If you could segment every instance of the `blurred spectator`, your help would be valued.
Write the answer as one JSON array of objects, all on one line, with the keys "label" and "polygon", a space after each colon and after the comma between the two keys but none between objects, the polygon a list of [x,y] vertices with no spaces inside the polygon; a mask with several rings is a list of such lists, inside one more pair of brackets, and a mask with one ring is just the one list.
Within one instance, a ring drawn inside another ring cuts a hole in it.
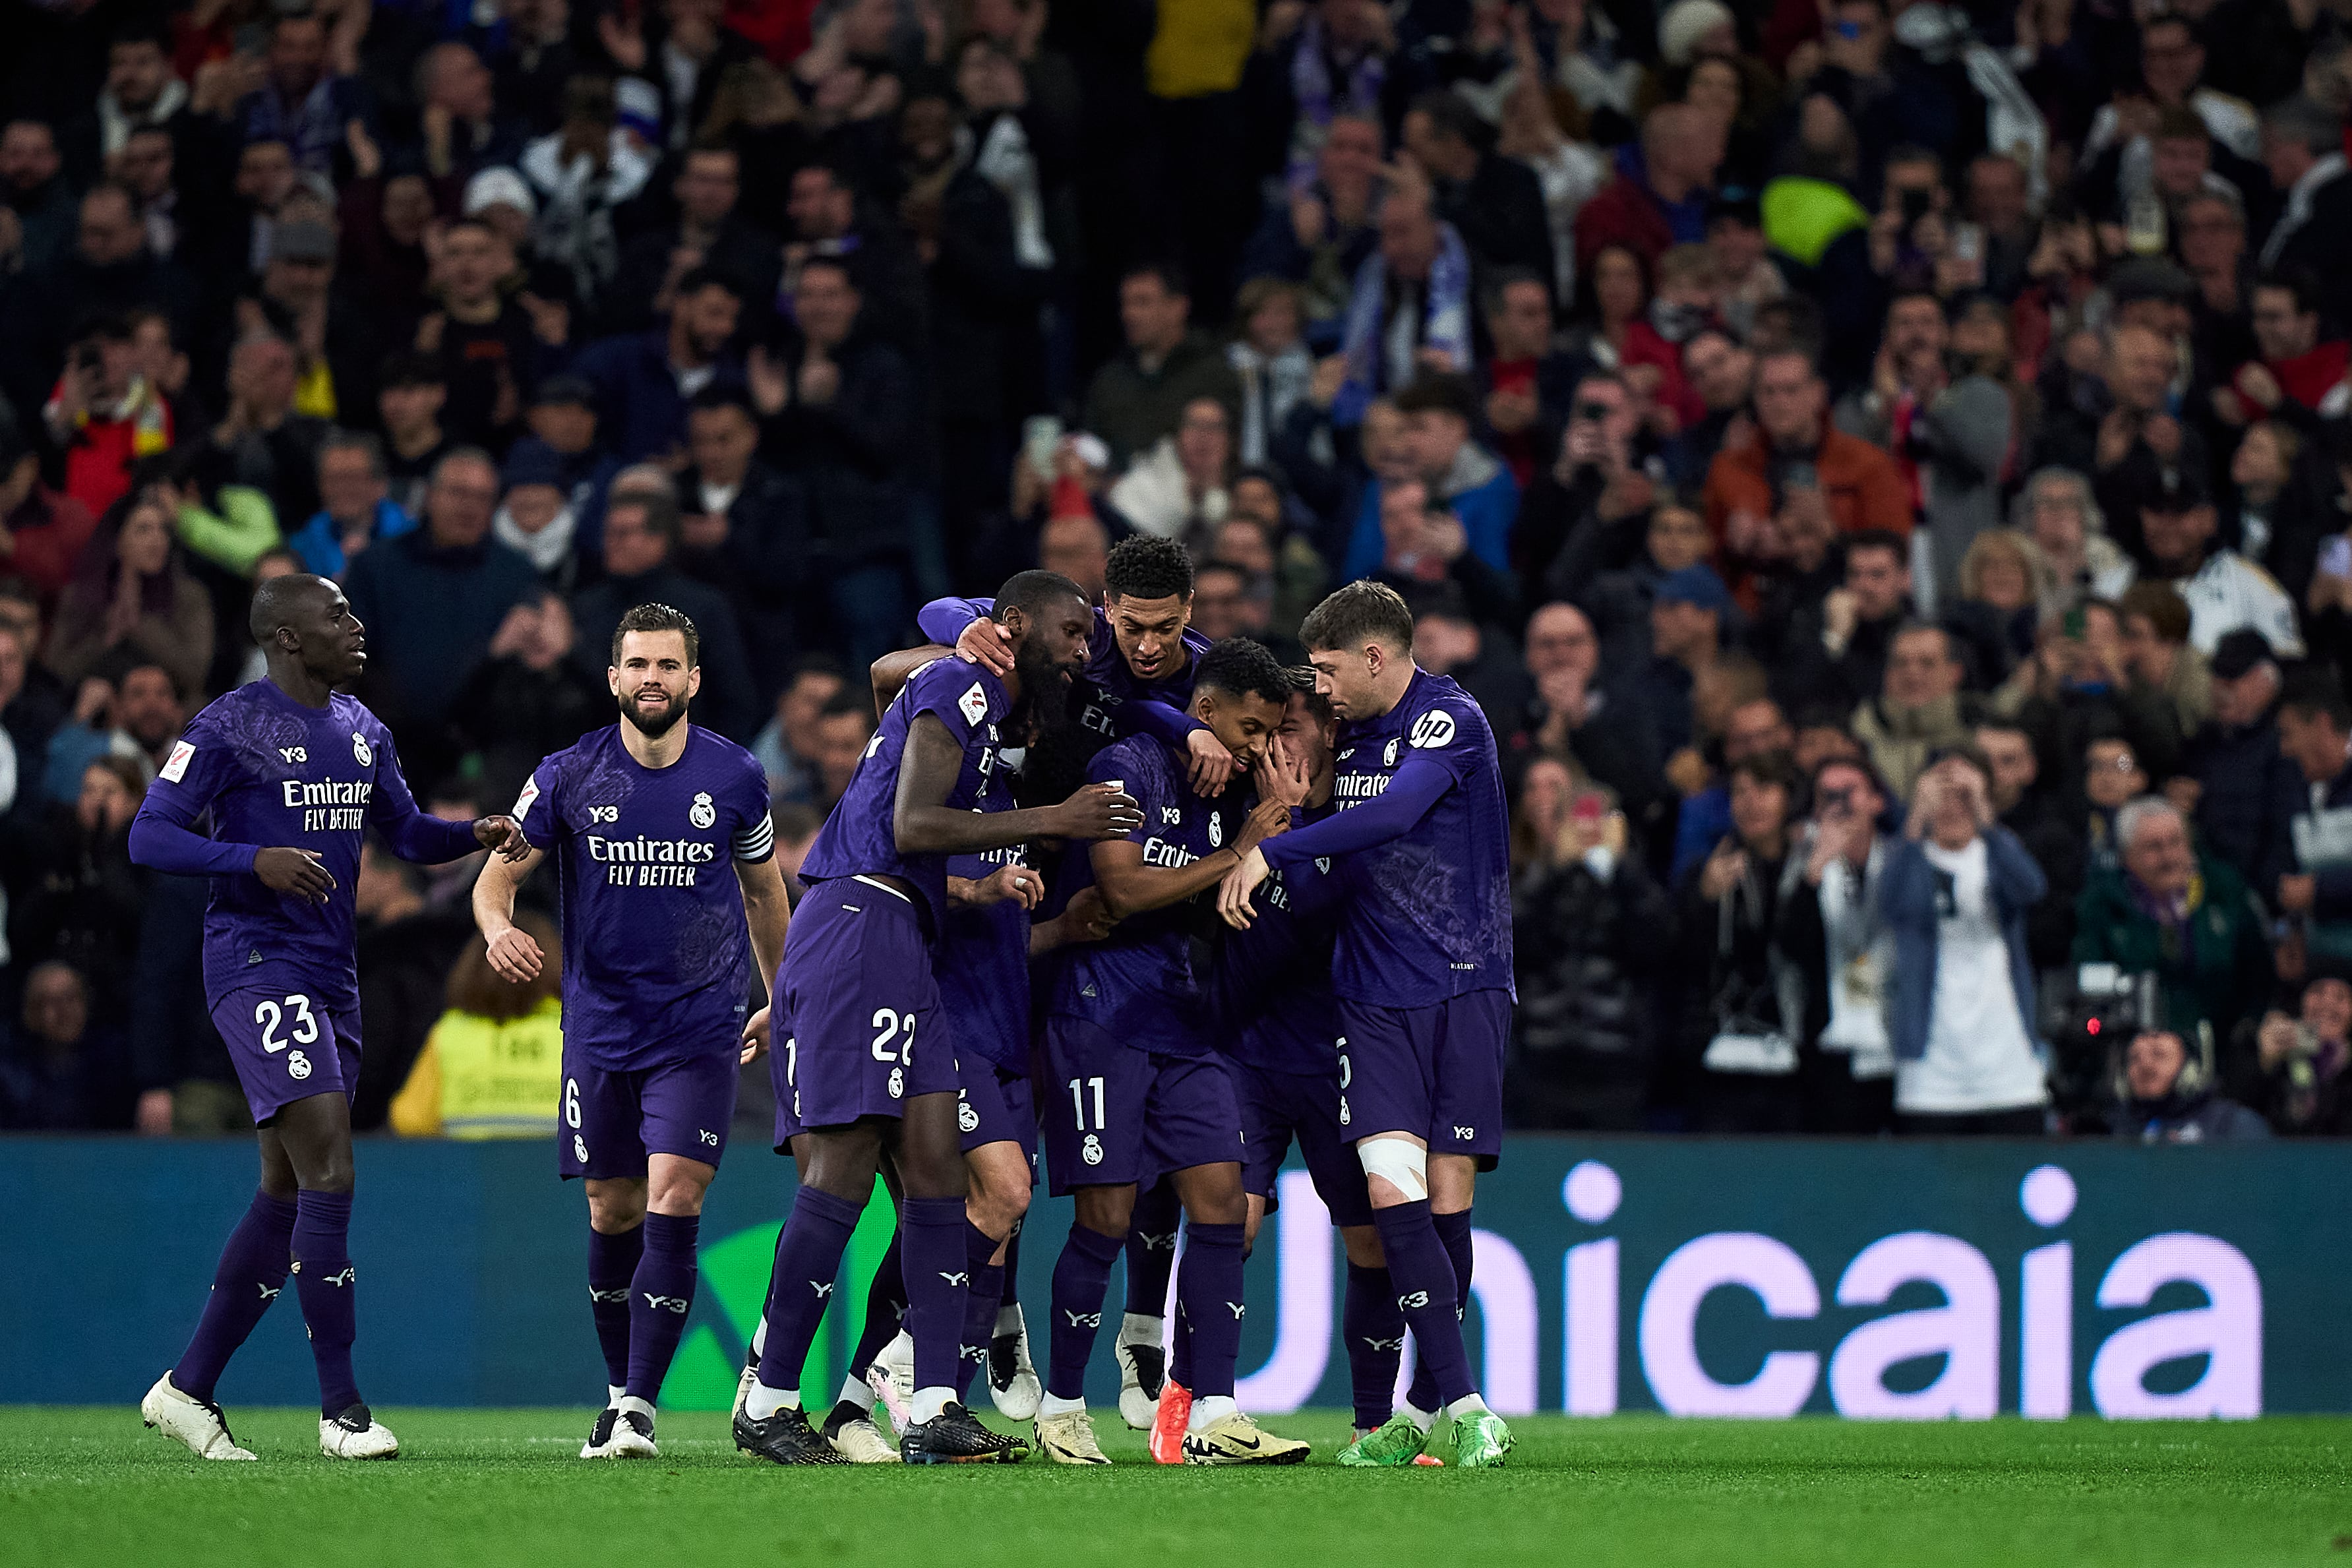
[{"label": "blurred spectator", "polygon": [[494,802],[519,792],[541,759],[565,749],[613,717],[612,700],[599,671],[583,668],[589,659],[573,658],[579,647],[571,608],[560,595],[544,591],[509,608],[478,664],[450,706],[451,750],[479,756],[485,791]]},{"label": "blurred spectator", "polygon": [[2168,1030],[2143,1031],[2133,1037],[2120,1065],[2121,1094],[2111,1121],[2114,1135],[2146,1142],[2189,1142],[2256,1141],[2270,1138],[2271,1130],[2259,1114],[2220,1095],[2212,1084],[2210,1067],[2191,1055],[2180,1036]]},{"label": "blurred spectator", "polygon": [[1236,447],[1239,462],[1253,465],[1268,461],[1270,438],[1307,394],[1315,363],[1302,337],[1304,323],[1300,290],[1285,279],[1255,277],[1242,286],[1234,310],[1242,331],[1226,352],[1239,379],[1241,426]]},{"label": "blurred spectator", "polygon": [[738,742],[750,737],[757,724],[757,700],[734,615],[722,594],[686,575],[672,561],[680,528],[677,503],[665,493],[621,489],[607,505],[603,541],[604,578],[574,596],[572,610],[579,632],[572,660],[583,672],[599,673],[606,667],[615,629],[629,608],[647,603],[662,603],[682,611],[694,622],[698,637],[700,687],[691,708],[696,721]]},{"label": "blurred spectator", "polygon": [[2263,911],[2237,873],[2225,863],[2193,848],[2187,824],[2174,805],[2158,797],[2142,797],[2116,812],[2115,832],[2122,864],[2092,870],[2079,900],[2074,962],[2113,963],[2124,975],[2156,974],[2165,1027],[2187,1038],[2223,1042],[2267,992],[2272,963]]},{"label": "blurred spectator", "polygon": [[2191,643],[2210,656],[2228,633],[2244,626],[2260,632],[2280,656],[2299,657],[2305,652],[2293,602],[2272,577],[2238,552],[2218,546],[2216,512],[2207,493],[2183,479],[2150,489],[2140,496],[2139,516],[2149,577],[2170,583],[2191,609]]},{"label": "blurred spectator", "polygon": [[845,793],[877,725],[871,703],[863,693],[845,688],[819,711],[812,731],[813,789],[807,804],[828,814]]},{"label": "blurred spectator", "polygon": [[2062,468],[2045,468],[2031,476],[2012,509],[2012,524],[2027,533],[2051,571],[2053,597],[2047,609],[2058,611],[2072,607],[2086,596],[2115,600],[2133,584],[2136,567],[2121,548],[2105,533],[2105,520],[2089,483],[2080,472]]},{"label": "blurred spectator", "polygon": [[382,445],[373,436],[338,430],[328,435],[319,446],[316,485],[321,508],[288,536],[287,543],[296,552],[307,572],[341,579],[352,560],[373,543],[397,538],[415,529],[416,521],[392,500]]},{"label": "blurred spectator", "polygon": [[437,359],[422,353],[394,354],[384,363],[379,374],[378,414],[384,434],[384,455],[389,500],[413,520],[421,515],[430,475],[454,445],[439,423],[448,393]]},{"label": "blurred spectator", "polygon": [[51,737],[42,793],[51,801],[64,803],[81,799],[87,767],[104,758],[129,762],[136,776],[133,795],[141,795],[163,764],[190,716],[189,706],[171,669],[161,662],[135,655],[107,662],[105,674],[85,676],[76,694],[72,715]]},{"label": "blurred spectator", "polygon": [[2241,630],[2223,638],[2211,665],[2212,718],[2193,738],[2181,763],[2194,787],[2184,794],[2168,783],[2167,793],[2178,805],[2185,798],[2193,801],[2193,820],[2200,844],[2240,873],[2252,889],[2273,889],[2294,865],[2290,823],[2307,805],[2301,771],[2282,748],[2276,709],[2284,687],[2280,671],[2260,633]]},{"label": "blurred spectator", "polygon": [[14,419],[0,416],[0,552],[12,574],[22,579],[46,600],[53,601],[69,581],[76,563],[97,528],[97,519],[83,503],[69,495],[49,489],[41,480],[40,457]]},{"label": "blurred spectator", "polygon": [[345,586],[353,611],[367,627],[371,657],[366,689],[379,694],[395,735],[406,742],[414,726],[437,724],[512,606],[534,592],[537,582],[529,560],[488,536],[499,493],[498,469],[485,452],[463,447],[448,452],[431,473],[420,527],[365,552],[350,565]]},{"label": "blurred spectator", "polygon": [[599,432],[604,445],[625,464],[653,458],[671,461],[686,446],[688,402],[708,388],[742,386],[743,363],[730,346],[740,324],[742,304],[741,285],[705,267],[687,273],[676,282],[667,326],[646,332],[601,340],[581,354],[572,368],[598,390]]},{"label": "blurred spectator", "polygon": [[1889,789],[1906,799],[1937,752],[1965,741],[1972,713],[1960,695],[1964,671],[1948,632],[1942,627],[1914,623],[1899,628],[1890,641],[1880,695],[1856,708],[1850,725]]},{"label": "blurred spectator", "polygon": [[1791,889],[1780,906],[1777,939],[1789,962],[1801,970],[1805,1004],[1799,1063],[1808,1131],[1853,1135],[1883,1133],[1893,1127],[1895,1058],[1887,1009],[1895,967],[1895,930],[1882,915],[1877,899],[1899,841],[1882,826],[1888,801],[1865,765],[1834,758],[1815,769],[1811,788],[1812,816],[1800,843],[1803,886]]},{"label": "blurred spectator", "polygon": [[1580,781],[1565,763],[1542,757],[1524,775],[1514,828],[1514,921],[1528,937],[1514,947],[1520,1006],[1507,1075],[1513,1125],[1541,1129],[1639,1131],[1645,1126],[1661,1039],[1654,984],[1664,955],[1653,936],[1673,920],[1671,906],[1630,847],[1626,820],[1600,788]]},{"label": "blurred spectator", "polygon": [[543,442],[527,438],[511,448],[500,474],[504,493],[491,522],[495,540],[528,559],[545,584],[560,592],[571,589],[580,571],[580,517],[564,479],[562,458]]},{"label": "blurred spectator", "polygon": [[2030,732],[2015,721],[1988,715],[1975,726],[1970,739],[1986,761],[1992,805],[2000,825],[2012,833],[2045,876],[2051,891],[2028,912],[2028,951],[2035,973],[2064,967],[2072,949],[2074,904],[2085,874],[2084,842],[2079,827],[2069,824],[2056,794],[2042,784],[2039,760]]},{"label": "blurred spectator", "polygon": [[1879,910],[1895,935],[1894,983],[1888,1016],[1896,1064],[1895,1110],[1905,1132],[2032,1134],[2042,1131],[2047,1092],[2033,1033],[2035,995],[2026,942],[2026,912],[2046,893],[2046,879],[2013,834],[1994,821],[1988,769],[1980,757],[1957,751],[1925,773],[1914,795],[1905,836],[1888,856]]},{"label": "blurred spectator", "polygon": [[2304,986],[2296,1016],[2273,1009],[2257,1026],[2252,1052],[2252,1071],[2249,1082],[2273,1131],[2286,1136],[2352,1136],[2352,1094],[2347,1094],[2344,1073],[2352,1053],[2352,982],[2338,973],[2315,973]]},{"label": "blurred spectator", "polygon": [[1213,533],[1230,509],[1229,483],[1234,470],[1234,454],[1228,408],[1213,397],[1193,397],[1184,405],[1176,431],[1142,452],[1108,490],[1109,504],[1139,531],[1185,544],[1197,556],[1205,554]]},{"label": "blurred spectator", "polygon": [[805,804],[816,794],[816,755],[820,746],[818,721],[845,689],[845,677],[838,662],[827,655],[810,655],[801,659],[788,675],[775,703],[774,713],[751,742],[751,750],[762,763],[772,799],[781,804]]},{"label": "blurred spectator", "polygon": [[551,266],[568,284],[572,301],[592,317],[604,308],[621,263],[615,211],[642,193],[652,178],[655,163],[631,130],[622,125],[620,98],[641,89],[644,84],[632,77],[618,84],[601,77],[580,75],[564,85],[564,121],[557,130],[529,143],[514,165],[530,183],[537,208],[533,227],[537,258]]},{"label": "blurred spectator", "polygon": [[89,981],[68,963],[51,962],[37,965],[26,978],[20,1026],[11,1032],[5,1058],[0,1059],[0,1127],[19,1131],[116,1131],[129,1126],[131,1105],[126,1079],[127,1054],[120,1031],[97,1026],[91,1014]]},{"label": "blurred spectator", "polygon": [[551,921],[527,909],[517,914],[516,925],[537,942],[546,956],[536,980],[518,985],[493,972],[478,941],[467,946],[448,977],[446,1011],[433,1028],[390,1110],[390,1124],[396,1136],[473,1139],[512,1137],[545,1138],[555,1127],[562,1072],[560,939]]},{"label": "blurred spectator", "polygon": [[751,395],[763,422],[761,450],[770,461],[799,477],[807,492],[809,558],[800,575],[811,587],[803,603],[829,626],[831,646],[846,648],[852,662],[865,665],[894,647],[908,616],[906,575],[916,541],[908,514],[906,450],[914,432],[915,395],[909,368],[898,348],[867,321],[864,298],[846,266],[826,258],[811,258],[801,266],[792,301],[800,341],[781,358],[755,350],[751,363]]},{"label": "blurred spectator", "polygon": [[1459,234],[1436,216],[1426,184],[1412,180],[1390,190],[1378,212],[1379,247],[1359,265],[1353,279],[1340,351],[1346,361],[1345,379],[1330,408],[1334,424],[1349,427],[1362,421],[1372,400],[1399,392],[1426,372],[1462,374],[1471,368],[1474,301],[1470,256]]},{"label": "blurred spectator", "polygon": [[1790,862],[1790,824],[1801,782],[1786,758],[1760,755],[1733,766],[1729,792],[1732,828],[1688,878],[1681,893],[1681,972],[1706,981],[1675,986],[1680,1023],[1678,1077],[1687,1082],[1696,1130],[1716,1132],[1790,1132],[1802,1130],[1804,1117],[1797,1042],[1803,1026],[1802,974],[1780,949],[1776,933],[1800,864]]},{"label": "blurred spectator", "polygon": [[1191,304],[1186,283],[1173,266],[1155,265],[1133,268],[1119,283],[1119,311],[1128,348],[1097,373],[1085,395],[1083,427],[1108,443],[1113,466],[1120,468],[1179,429],[1184,409],[1196,398],[1213,398],[1232,418],[1242,407],[1242,388],[1234,369],[1205,333],[1189,325]]},{"label": "blurred spectator", "polygon": [[1727,125],[1720,119],[1689,104],[1665,104],[1651,110],[1643,122],[1639,144],[1620,150],[1616,179],[1583,205],[1575,227],[1579,274],[1589,275],[1593,259],[1604,247],[1619,244],[1631,249],[1646,264],[1654,264],[1672,244],[1704,242],[1708,199],[1726,150]]},{"label": "blurred spectator", "polygon": [[677,206],[676,221],[638,234],[623,244],[607,322],[614,331],[645,331],[671,310],[681,281],[698,269],[707,268],[740,281],[746,302],[772,302],[782,261],[777,239],[750,220],[742,211],[740,154],[732,146],[692,146],[683,153],[669,191]]},{"label": "blurred spectator", "polygon": [[1541,184],[1527,164],[1494,153],[1495,131],[1463,97],[1441,89],[1416,98],[1402,120],[1402,140],[1405,149],[1433,182],[1437,216],[1459,233],[1478,271],[1517,267],[1545,279],[1554,275],[1553,245]]},{"label": "blurred spectator", "polygon": [[757,687],[763,696],[781,684],[797,638],[807,535],[806,502],[801,486],[755,457],[761,438],[757,417],[740,390],[713,385],[696,395],[687,416],[689,464],[678,476],[685,510],[681,519],[679,563],[688,574],[725,592],[740,624]]},{"label": "blurred spectator", "polygon": [[182,563],[170,514],[161,500],[150,494],[119,502],[86,549],[74,580],[61,597],[45,662],[59,680],[74,686],[109,654],[135,652],[161,661],[184,689],[201,689],[212,658],[214,624],[211,600]]},{"label": "blurred spectator", "polygon": [[127,849],[128,828],[147,782],[138,763],[127,758],[101,757],[86,765],[75,801],[19,817],[32,830],[5,846],[11,961],[27,967],[51,959],[69,964],[93,989],[91,1001],[102,1020],[121,1020],[148,876],[132,865]]},{"label": "blurred spectator", "polygon": [[[2184,739],[2195,735],[2214,714],[2212,670],[2205,656],[2189,642],[2192,618],[2186,604],[2169,585],[2152,582],[2134,584],[2116,603],[2121,614],[2125,669],[2135,695],[2156,700],[2156,707],[2169,718],[2171,729]],[[2261,650],[2266,661],[2270,653],[2266,640]]]},{"label": "blurred spectator", "polygon": [[63,492],[95,518],[130,490],[131,468],[138,460],[171,448],[175,437],[173,412],[159,392],[141,373],[129,321],[121,316],[100,317],[73,346],[68,367],[41,410],[51,443],[65,453]]},{"label": "blurred spectator", "polygon": [[[469,217],[446,226],[434,269],[441,307],[420,321],[415,346],[429,363],[445,394],[432,419],[457,444],[499,448],[510,439],[526,406],[541,346],[559,350],[570,338],[569,310],[526,289],[510,299],[500,287],[517,267],[512,247],[499,231],[480,218]],[[394,452],[409,461],[425,431],[419,409],[407,437],[393,431]],[[388,373],[383,383],[388,391],[395,384]],[[414,401],[427,404],[430,395],[420,395]],[[407,384],[421,389],[422,376]]]}]

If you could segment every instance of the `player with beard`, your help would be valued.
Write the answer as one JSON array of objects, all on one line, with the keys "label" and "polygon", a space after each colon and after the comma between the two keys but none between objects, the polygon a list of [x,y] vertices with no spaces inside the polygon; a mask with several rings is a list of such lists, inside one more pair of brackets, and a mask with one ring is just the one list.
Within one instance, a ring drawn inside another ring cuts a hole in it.
[{"label": "player with beard", "polygon": [[349,1099],[358,1085],[361,1045],[353,905],[363,833],[372,826],[401,858],[441,864],[486,847],[517,856],[526,847],[512,818],[491,816],[468,824],[439,821],[418,811],[383,724],[358,700],[337,691],[359,679],[366,664],[364,629],[333,581],[296,574],[257,586],[247,625],[266,656],[268,675],[210,703],[173,746],[134,820],[128,846],[136,863],[164,872],[211,878],[202,957],[207,1005],[235,1065],[258,1131],[260,1187],[220,1257],[210,1297],[187,1351],[143,1397],[142,1417],[208,1460],[247,1460],[214,1396],[217,1378],[293,1273],[321,1388],[320,1450],[331,1458],[392,1458],[398,1443],[361,1398],[352,1367],[356,1285],[347,1237],[354,1182]]},{"label": "player with beard", "polygon": [[1321,692],[1340,721],[1334,762],[1335,814],[1255,847],[1222,884],[1218,909],[1231,925],[1247,931],[1255,918],[1251,894],[1272,875],[1332,859],[1343,882],[1332,978],[1338,1003],[1338,1121],[1354,1141],[1391,1279],[1424,1373],[1406,1410],[1341,1451],[1342,1464],[1386,1467],[1414,1463],[1440,1415],[1449,1423],[1455,1464],[1471,1469],[1501,1466],[1513,1440],[1479,1395],[1464,1345],[1458,1308],[1467,1300],[1474,1252],[1471,1211],[1476,1172],[1493,1168],[1501,1147],[1503,1058],[1514,1003],[1507,812],[1494,738],[1480,710],[1453,680],[1418,669],[1412,661],[1412,616],[1392,588],[1358,581],[1327,596],[1300,628]]},{"label": "player with beard", "polygon": [[[1234,756],[1211,729],[1190,714],[1195,675],[1211,643],[1190,626],[1194,575],[1189,552],[1171,541],[1140,534],[1119,543],[1106,558],[1104,605],[1095,611],[1086,670],[1072,698],[1074,721],[1097,749],[1113,740],[1149,734],[1182,758],[1191,788],[1205,799],[1218,797],[1233,773]],[[1171,1185],[1163,1180],[1137,1193],[1126,1243],[1126,1305],[1113,1351],[1121,1373],[1120,1413],[1130,1428],[1149,1429],[1162,1389],[1165,1363],[1163,1316],[1175,1255],[1181,1204]],[[919,618],[924,634],[1002,674],[1011,658],[1002,628],[989,621],[989,600],[947,598],[926,605]],[[1001,1312],[991,1371],[1024,1365],[1023,1325],[1015,1304]]]},{"label": "player with beard", "polygon": [[557,857],[563,942],[563,1085],[558,1163],[562,1178],[583,1177],[589,1212],[588,1293],[608,1373],[607,1399],[581,1458],[655,1457],[655,1401],[679,1342],[698,1281],[698,1215],[724,1149],[736,1096],[742,1041],[766,1026],[765,1010],[745,1021],[754,957],[763,977],[779,963],[789,921],[787,893],[775,861],[764,772],[751,753],[688,718],[700,684],[698,632],[688,616],[663,604],[631,608],[615,629],[607,677],[621,721],[541,761],[516,804],[530,853],[486,871],[474,889],[473,908],[494,971],[517,984],[537,977],[545,955],[512,918],[517,887],[547,853]]},{"label": "player with beard", "polygon": [[956,1397],[970,1285],[966,1173],[958,1120],[959,1068],[934,980],[933,948],[947,914],[949,860],[1051,837],[1088,841],[1124,835],[1141,820],[1135,801],[1114,788],[1090,784],[1055,806],[991,811],[1006,731],[1024,735],[1027,702],[1062,700],[1084,667],[1092,615],[1077,585],[1052,573],[1024,572],[1006,582],[992,607],[1015,655],[1009,676],[946,658],[917,671],[898,696],[803,865],[803,897],[774,990],[790,1029],[775,1064],[780,1144],[804,1130],[805,1173],[776,1248],[759,1373],[733,1426],[738,1447],[782,1465],[843,1462],[802,1412],[799,1389],[807,1354],[836,1282],[841,1258],[887,1155],[903,1183],[900,1225],[916,1384],[898,1447],[906,1463],[1018,1462],[1028,1447],[983,1427]]}]

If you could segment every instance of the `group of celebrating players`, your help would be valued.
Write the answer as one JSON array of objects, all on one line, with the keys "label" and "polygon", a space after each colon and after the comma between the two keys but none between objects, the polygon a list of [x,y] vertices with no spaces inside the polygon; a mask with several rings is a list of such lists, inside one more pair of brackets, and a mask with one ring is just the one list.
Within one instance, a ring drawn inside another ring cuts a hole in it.
[{"label": "group of celebrating players", "polygon": [[[1100,609],[1068,578],[1024,571],[990,600],[939,600],[919,619],[934,644],[877,663],[880,727],[804,860],[797,910],[775,865],[763,773],[750,753],[687,720],[700,680],[694,626],[667,605],[633,609],[615,633],[608,677],[620,721],[541,763],[510,815],[446,825],[417,811],[383,725],[341,688],[364,668],[364,633],[331,581],[296,575],[261,585],[251,616],[269,671],[197,716],[133,824],[132,855],[156,868],[213,877],[205,953],[206,994],[260,1129],[261,1187],[226,1245],[193,1341],[142,1402],[142,1417],[206,1458],[246,1459],[214,1394],[222,1369],[291,1275],[320,1370],[322,1453],[342,1458],[396,1455],[354,1382],[349,1101],[360,1051],[352,895],[364,828],[416,861],[495,850],[473,893],[491,965],[520,982],[546,959],[512,917],[517,887],[544,856],[557,863],[565,1049],[558,1160],[587,1190],[590,1296],[609,1387],[583,1458],[654,1456],[656,1401],[696,1293],[698,1214],[725,1148],[740,1064],[769,1056],[778,1149],[800,1175],[733,1415],[736,1446],[773,1463],[1106,1462],[1083,1397],[1114,1261],[1128,1258],[1120,1412],[1163,1464],[1296,1464],[1309,1446],[1262,1429],[1234,1402],[1246,1256],[1294,1138],[1349,1256],[1344,1326],[1357,1413],[1343,1465],[1427,1464],[1433,1435],[1462,1468],[1500,1466],[1513,1439],[1478,1394],[1464,1344],[1475,1176],[1500,1151],[1502,1062],[1512,999],[1506,811],[1492,733],[1465,692],[1412,664],[1412,618],[1393,591],[1360,582],[1333,593],[1301,628],[1312,669],[1290,669],[1247,638],[1210,645],[1188,629],[1192,567],[1177,545],[1139,537],[1112,552]],[[894,1197],[898,1222],[839,1399],[814,1425],[801,1405],[803,1366],[878,1173]],[[1043,1380],[1009,1279],[1043,1140],[1053,1192],[1073,1197],[1076,1217],[1055,1268]],[[964,1403],[983,1369],[993,1403],[1027,1437],[983,1426]],[[1418,1361],[1402,1408],[1392,1397],[1408,1328]],[[750,1012],[755,961],[771,1005]]]}]

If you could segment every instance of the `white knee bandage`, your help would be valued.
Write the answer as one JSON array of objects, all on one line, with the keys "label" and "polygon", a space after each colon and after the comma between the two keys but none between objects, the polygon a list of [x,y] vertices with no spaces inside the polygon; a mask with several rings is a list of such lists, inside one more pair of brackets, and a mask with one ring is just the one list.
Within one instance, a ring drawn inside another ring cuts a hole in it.
[{"label": "white knee bandage", "polygon": [[1359,1157],[1368,1179],[1376,1177],[1386,1180],[1410,1201],[1421,1201],[1428,1196],[1426,1175],[1427,1151],[1402,1138],[1375,1138],[1358,1144]]}]

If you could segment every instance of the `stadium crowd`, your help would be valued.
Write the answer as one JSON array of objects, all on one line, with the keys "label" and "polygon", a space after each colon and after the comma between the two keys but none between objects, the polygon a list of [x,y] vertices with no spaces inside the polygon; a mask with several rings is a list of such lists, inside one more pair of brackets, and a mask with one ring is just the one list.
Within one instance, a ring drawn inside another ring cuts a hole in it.
[{"label": "stadium crowd", "polygon": [[[503,809],[537,760],[610,719],[604,649],[628,607],[674,604],[701,629],[700,721],[757,752],[791,870],[874,729],[866,662],[916,641],[919,606],[1041,563],[1099,591],[1109,549],[1143,533],[1192,552],[1197,631],[1262,638],[1295,664],[1298,619],[1330,585],[1370,576],[1408,596],[1421,664],[1459,679],[1490,717],[1514,791],[1518,1014],[1509,1100],[1527,1127],[1871,1133],[1914,1114],[1946,1127],[2189,1139],[2352,1131],[2352,7],[2340,0],[1917,2],[1648,0],[8,0],[0,29],[0,872],[8,907],[0,1128],[224,1131],[244,1114],[198,983],[202,884],[134,869],[124,839],[142,792],[198,707],[259,670],[244,613],[255,580],[301,570],[337,577],[369,629],[368,700],[436,815]],[[551,984],[509,996],[481,962],[462,865],[424,874],[370,849],[358,887],[368,1054],[356,1124],[440,1125],[403,1087],[436,1027],[551,1033]]]}]

